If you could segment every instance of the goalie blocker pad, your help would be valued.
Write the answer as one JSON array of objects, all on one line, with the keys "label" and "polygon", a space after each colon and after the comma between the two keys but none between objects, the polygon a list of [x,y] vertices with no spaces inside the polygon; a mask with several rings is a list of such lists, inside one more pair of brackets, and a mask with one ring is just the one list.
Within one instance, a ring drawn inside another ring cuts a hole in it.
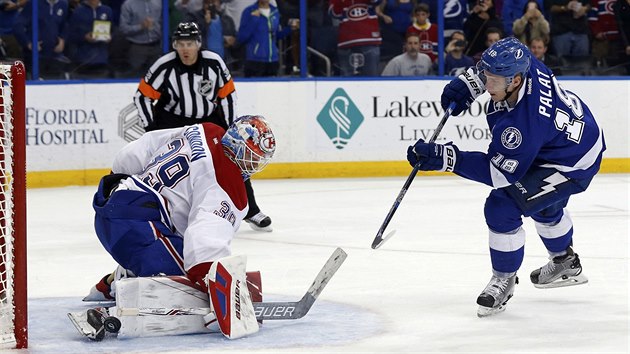
[{"label": "goalie blocker pad", "polygon": [[246,267],[246,257],[242,255],[238,256],[232,256],[223,258],[213,263],[205,279],[208,286],[208,290],[211,306],[214,311],[214,316],[219,327],[224,336],[230,339],[240,338],[258,332],[259,327],[254,310],[251,297],[248,290],[245,271]]}]

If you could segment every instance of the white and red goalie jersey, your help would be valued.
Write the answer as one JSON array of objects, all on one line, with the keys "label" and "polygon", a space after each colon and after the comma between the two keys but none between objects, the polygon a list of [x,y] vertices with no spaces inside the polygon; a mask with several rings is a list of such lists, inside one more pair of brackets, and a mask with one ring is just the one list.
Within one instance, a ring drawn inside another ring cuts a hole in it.
[{"label": "white and red goalie jersey", "polygon": [[142,137],[126,146],[115,156],[112,172],[133,175],[121,183],[128,189],[155,192],[161,197],[164,223],[184,238],[184,267],[186,271],[200,263],[210,262],[231,255],[231,241],[247,212],[248,207],[245,188],[240,168],[224,154],[221,139],[226,131],[220,127],[209,122],[185,127],[147,132]]}]

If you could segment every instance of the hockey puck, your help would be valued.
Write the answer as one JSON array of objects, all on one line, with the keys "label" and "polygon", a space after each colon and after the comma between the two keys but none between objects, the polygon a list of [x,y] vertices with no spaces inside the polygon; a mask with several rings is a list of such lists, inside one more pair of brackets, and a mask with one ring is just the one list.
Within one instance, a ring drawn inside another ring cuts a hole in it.
[{"label": "hockey puck", "polygon": [[105,317],[103,324],[105,328],[106,331],[112,333],[117,333],[120,329],[122,324],[121,323],[119,319],[115,317],[107,317],[106,319]]}]

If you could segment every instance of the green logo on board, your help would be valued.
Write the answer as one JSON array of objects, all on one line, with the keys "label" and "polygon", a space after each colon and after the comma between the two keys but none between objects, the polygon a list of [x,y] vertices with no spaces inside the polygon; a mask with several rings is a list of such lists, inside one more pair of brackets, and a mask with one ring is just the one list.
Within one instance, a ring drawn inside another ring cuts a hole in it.
[{"label": "green logo on board", "polygon": [[329,99],[317,117],[317,121],[329,137],[337,149],[342,149],[347,145],[349,141],[363,121],[364,117],[354,103],[342,88],[338,88]]}]

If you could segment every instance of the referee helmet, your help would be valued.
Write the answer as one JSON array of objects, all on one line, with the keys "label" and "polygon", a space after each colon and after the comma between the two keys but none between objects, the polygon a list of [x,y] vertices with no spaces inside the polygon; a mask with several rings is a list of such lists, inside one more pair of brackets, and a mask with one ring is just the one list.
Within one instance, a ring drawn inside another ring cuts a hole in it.
[{"label": "referee helmet", "polygon": [[180,40],[192,40],[201,42],[201,33],[199,28],[197,24],[193,22],[183,22],[179,23],[172,36],[173,41]]}]

